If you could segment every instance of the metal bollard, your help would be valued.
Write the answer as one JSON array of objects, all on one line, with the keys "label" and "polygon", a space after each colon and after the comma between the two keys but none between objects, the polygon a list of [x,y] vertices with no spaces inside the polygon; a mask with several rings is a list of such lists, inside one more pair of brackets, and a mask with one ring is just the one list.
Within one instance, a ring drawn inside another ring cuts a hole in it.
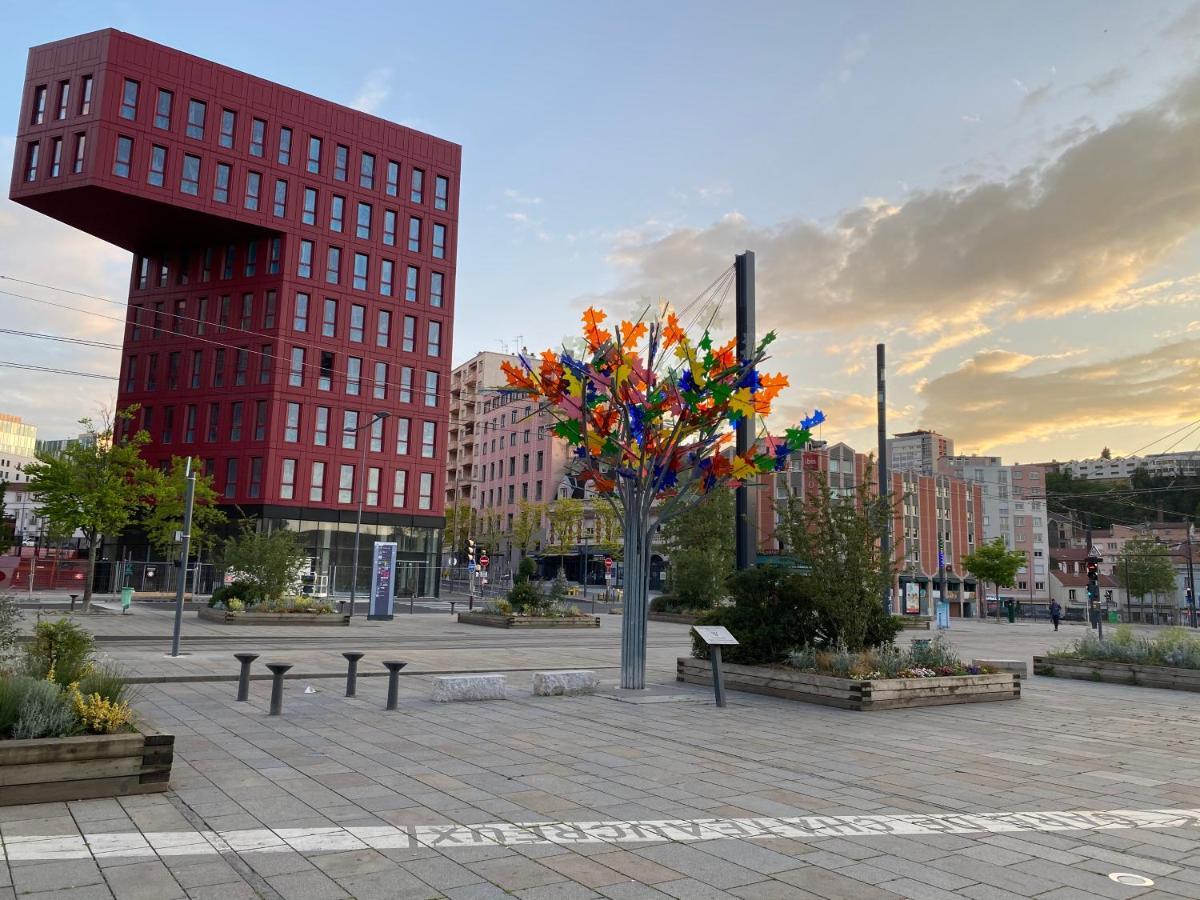
[{"label": "metal bollard", "polygon": [[397,709],[398,699],[398,678],[400,670],[404,668],[408,663],[400,661],[384,661],[383,665],[388,669],[389,675],[387,700],[385,709],[388,711],[393,711]]},{"label": "metal bollard", "polygon": [[241,663],[236,701],[244,701],[248,700],[249,685],[250,679],[250,671],[252,662],[258,658],[258,654],[238,653],[234,656]]},{"label": "metal bollard", "polygon": [[356,693],[357,668],[359,660],[365,655],[361,652],[344,652],[342,655],[347,659],[348,664],[345,693],[345,697],[354,697]]},{"label": "metal bollard", "polygon": [[267,667],[273,674],[269,716],[280,716],[282,707],[284,673],[292,668],[292,664],[268,663]]},{"label": "metal bollard", "polygon": [[74,613],[76,606],[76,601],[79,594],[70,594],[70,611]]},{"label": "metal bollard", "polygon": [[458,601],[452,600],[450,601],[451,611],[451,615],[455,615],[455,606]]}]

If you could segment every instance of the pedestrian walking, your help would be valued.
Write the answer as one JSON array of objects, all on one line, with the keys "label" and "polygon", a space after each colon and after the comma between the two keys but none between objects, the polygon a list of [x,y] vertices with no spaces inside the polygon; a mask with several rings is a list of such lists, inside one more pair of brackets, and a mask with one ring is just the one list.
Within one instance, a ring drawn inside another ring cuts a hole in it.
[{"label": "pedestrian walking", "polygon": [[1062,608],[1057,600],[1052,600],[1049,609],[1054,629],[1057,633],[1059,629],[1059,625],[1062,614]]}]

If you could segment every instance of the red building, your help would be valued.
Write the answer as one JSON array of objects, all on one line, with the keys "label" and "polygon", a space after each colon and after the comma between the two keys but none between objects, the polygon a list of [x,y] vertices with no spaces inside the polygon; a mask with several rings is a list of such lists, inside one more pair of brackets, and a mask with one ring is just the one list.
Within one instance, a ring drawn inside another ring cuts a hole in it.
[{"label": "red building", "polygon": [[321,572],[332,574],[335,589],[345,589],[360,485],[364,501],[363,566],[373,539],[398,540],[402,586],[433,592],[443,517],[445,445],[454,300],[460,146],[109,28],[30,49],[10,198],[134,253],[117,404],[140,404],[140,423],[153,437],[145,456],[157,466],[183,454],[201,458],[225,502],[271,527],[291,527],[302,535]]}]

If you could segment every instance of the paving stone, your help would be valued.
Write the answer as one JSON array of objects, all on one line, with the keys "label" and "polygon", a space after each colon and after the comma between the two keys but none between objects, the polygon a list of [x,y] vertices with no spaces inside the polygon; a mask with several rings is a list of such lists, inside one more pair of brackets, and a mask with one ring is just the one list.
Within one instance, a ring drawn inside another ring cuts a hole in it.
[{"label": "paving stone", "polygon": [[[639,855],[681,872],[702,883],[723,889],[752,883],[762,880],[762,875],[750,869],[710,856],[693,846],[677,844],[647,846],[635,852]],[[660,890],[667,890],[660,885]]]},{"label": "paving stone", "polygon": [[901,895],[840,874],[813,866],[809,866],[801,869],[775,874],[774,879],[794,885],[806,891],[828,900],[844,900],[849,897],[858,900],[899,900]]},{"label": "paving stone", "polygon": [[132,900],[171,900],[184,897],[186,893],[162,862],[156,861],[137,863],[105,871],[105,878],[110,888],[117,897]]},{"label": "paving stone", "polygon": [[20,865],[9,865],[13,885],[19,894],[53,891],[59,891],[103,883],[104,879],[99,867],[93,860],[72,859],[52,862],[29,863]]},{"label": "paving stone", "polygon": [[562,880],[562,875],[532,860],[510,856],[467,864],[468,868],[487,880],[506,890],[510,891],[556,883]]}]

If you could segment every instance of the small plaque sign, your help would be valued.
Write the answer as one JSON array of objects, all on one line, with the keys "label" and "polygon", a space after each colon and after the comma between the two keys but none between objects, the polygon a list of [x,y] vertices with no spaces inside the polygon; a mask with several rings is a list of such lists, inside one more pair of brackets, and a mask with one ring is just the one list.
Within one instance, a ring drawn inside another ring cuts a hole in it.
[{"label": "small plaque sign", "polygon": [[729,631],[724,626],[693,626],[693,629],[708,646],[735,645],[739,643]]}]

